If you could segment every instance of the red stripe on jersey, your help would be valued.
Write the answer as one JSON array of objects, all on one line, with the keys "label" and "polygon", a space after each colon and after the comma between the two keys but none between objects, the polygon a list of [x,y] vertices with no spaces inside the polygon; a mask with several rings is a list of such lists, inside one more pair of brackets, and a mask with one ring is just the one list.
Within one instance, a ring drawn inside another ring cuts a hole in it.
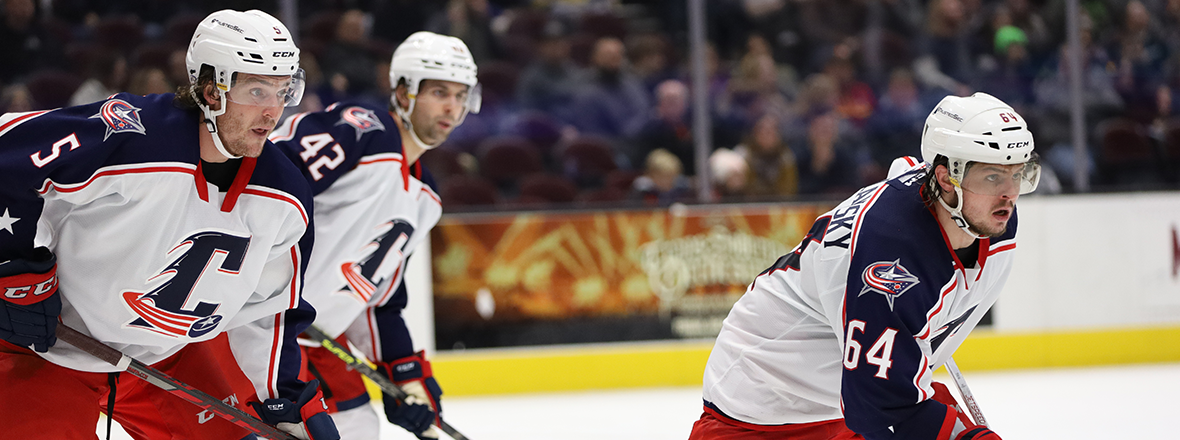
[{"label": "red stripe on jersey", "polygon": [[141,174],[174,172],[195,175],[195,168],[183,166],[150,166],[141,168],[111,169],[100,171],[91,176],[88,180],[78,184],[60,184],[56,183],[51,180],[46,180],[42,186],[37,192],[42,195],[47,193],[52,189],[62,193],[70,193],[80,191],[100,177],[130,174]]},{"label": "red stripe on jersey", "polygon": [[865,214],[888,185],[882,184],[874,191],[872,196],[865,202],[863,206],[857,214],[853,227],[851,241],[849,248],[850,255],[855,254],[856,244],[861,222]]},{"label": "red stripe on jersey", "polygon": [[52,110],[44,110],[42,111],[31,112],[24,115],[18,117],[0,126],[0,134],[1,134],[21,123],[27,120],[48,112]]},{"label": "red stripe on jersey", "polygon": [[428,194],[435,202],[440,204],[441,206],[441,201],[439,196],[438,196],[432,191],[427,187],[424,184],[420,192]]},{"label": "red stripe on jersey", "polygon": [[240,196],[245,189],[251,178],[253,172],[257,164],[257,158],[251,157],[245,157],[243,160],[235,178],[228,191],[221,208],[222,212],[231,212]]},{"label": "red stripe on jersey", "polygon": [[209,198],[207,185],[207,181],[203,174],[203,170],[202,161],[197,164],[195,176],[195,183],[198,194],[202,201],[209,202]]},{"label": "red stripe on jersey", "polygon": [[279,397],[276,388],[276,380],[275,376],[276,370],[276,364],[279,356],[276,353],[281,343],[281,335],[283,330],[282,319],[284,314],[281,312],[275,315],[275,324],[273,330],[273,335],[270,353],[267,382],[267,390],[269,394],[269,398],[275,398]]},{"label": "red stripe on jersey", "polygon": [[290,284],[290,299],[288,308],[293,309],[298,307],[299,295],[301,289],[299,288],[300,280],[300,263],[298,245],[293,245],[290,252],[293,270],[293,274]]},{"label": "red stripe on jersey", "polygon": [[958,412],[949,406],[945,407],[947,412],[943,420],[941,428],[937,437],[938,440],[950,440],[955,426],[956,425]]}]

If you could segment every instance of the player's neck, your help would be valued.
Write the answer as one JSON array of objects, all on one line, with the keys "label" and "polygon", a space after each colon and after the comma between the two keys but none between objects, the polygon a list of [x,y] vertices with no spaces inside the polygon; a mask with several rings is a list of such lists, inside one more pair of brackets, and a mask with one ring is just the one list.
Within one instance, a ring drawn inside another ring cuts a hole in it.
[{"label": "player's neck", "polygon": [[199,140],[200,156],[203,161],[214,163],[221,163],[227,161],[229,158],[221,154],[217,149],[213,142],[212,138],[213,134],[209,132],[203,122],[197,125]]},{"label": "player's neck", "polygon": [[[955,222],[946,208],[935,202],[937,206],[933,208],[938,221],[945,233],[952,249],[962,249],[969,246],[975,242],[976,238],[961,229]],[[950,200],[947,204],[952,204]]]},{"label": "player's neck", "polygon": [[421,156],[426,151],[416,141],[404,125],[400,117],[399,118],[395,113],[393,119],[399,130],[402,142],[403,150],[403,156],[406,161],[407,166],[413,165]]}]

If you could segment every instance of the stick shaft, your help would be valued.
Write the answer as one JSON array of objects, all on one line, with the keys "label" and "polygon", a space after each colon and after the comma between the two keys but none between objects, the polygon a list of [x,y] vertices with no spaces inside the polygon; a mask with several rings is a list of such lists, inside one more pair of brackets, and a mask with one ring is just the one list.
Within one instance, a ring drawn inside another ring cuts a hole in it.
[{"label": "stick shaft", "polygon": [[[352,354],[349,349],[333,339],[313,325],[306,329],[304,333],[327,349],[355,370],[371,380],[384,392],[396,398],[401,402],[405,401],[408,396],[405,392],[382,373],[369,366],[365,361]],[[466,436],[460,433],[443,420],[440,415],[438,427],[454,440],[468,440]]]},{"label": "stick shaft", "polygon": [[209,411],[259,436],[279,440],[294,440],[294,437],[208,394],[186,384],[137,360],[133,359],[102,343],[59,322],[56,329],[56,337],[104,361],[116,366],[125,367],[126,371],[151,384],[156,386],[201,408]]},{"label": "stick shaft", "polygon": [[945,366],[960,392],[966,405],[977,425],[988,427],[986,420],[965,379],[952,358],[948,358]]}]

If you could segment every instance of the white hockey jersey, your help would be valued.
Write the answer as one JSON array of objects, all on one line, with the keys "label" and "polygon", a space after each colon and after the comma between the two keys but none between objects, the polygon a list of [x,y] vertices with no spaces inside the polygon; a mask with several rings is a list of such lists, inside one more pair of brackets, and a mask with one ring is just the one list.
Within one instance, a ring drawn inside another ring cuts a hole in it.
[{"label": "white hockey jersey", "polygon": [[926,174],[925,166],[918,166],[891,180],[864,188],[818,219],[800,245],[756,278],[725,320],[705,369],[703,395],[707,411],[753,425],[798,424],[844,418],[849,428],[869,438],[935,439],[946,416],[946,406],[932,400],[931,373],[948,359],[996,300],[1012,266],[1017,222],[1014,212],[1004,236],[979,240],[978,261],[965,265],[950,247],[933,211],[921,202],[918,181]]},{"label": "white hockey jersey", "polygon": [[408,301],[404,283],[404,270],[411,252],[425,239],[441,217],[441,203],[428,172],[417,162],[411,166],[404,159],[400,133],[389,112],[363,104],[336,103],[321,112],[292,115],[270,137],[303,171],[314,192],[316,244],[310,259],[304,296],[317,310],[316,325],[333,338],[347,331],[349,340],[371,360],[390,361],[413,354],[413,343],[400,313]]},{"label": "white hockey jersey", "polygon": [[[298,398],[300,357],[295,338],[312,320],[315,312],[300,297],[304,259],[311,248],[309,190],[298,171],[273,145],[266,145],[258,158],[244,158],[231,188],[223,193],[205,179],[200,162],[198,113],[174,107],[172,94],[143,97],[123,93],[102,101],[77,107],[0,116],[0,210],[9,221],[0,230],[0,261],[20,257],[36,246],[46,246],[56,254],[63,323],[149,365],[169,357],[189,343],[208,340],[227,330],[233,354],[263,400],[276,397]],[[75,370],[109,373],[118,369],[66,343],[58,343],[42,356],[52,362]]]}]

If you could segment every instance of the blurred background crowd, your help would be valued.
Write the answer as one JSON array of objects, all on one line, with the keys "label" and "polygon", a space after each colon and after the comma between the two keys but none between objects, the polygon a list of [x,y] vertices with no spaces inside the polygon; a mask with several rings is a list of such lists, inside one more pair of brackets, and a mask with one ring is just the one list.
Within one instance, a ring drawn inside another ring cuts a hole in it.
[{"label": "blurred background crowd", "polygon": [[[280,7],[297,10],[297,23],[285,23],[297,35],[309,86],[299,111],[316,111],[336,101],[389,102],[388,66],[393,49],[409,34],[421,29],[456,36],[465,41],[477,61],[484,99],[482,112],[470,115],[446,143],[423,156],[448,210],[500,210],[561,207],[656,206],[698,201],[703,185],[713,201],[732,202],[837,199],[884,177],[893,157],[918,155],[924,118],[942,96],[983,91],[1006,101],[1028,120],[1046,169],[1039,193],[1174,189],[1180,180],[1180,0],[1080,0],[1086,155],[1076,155],[1070,132],[1065,0],[706,0],[708,108],[712,129],[707,181],[696,178],[686,0],[241,0],[4,0],[0,18],[0,112],[30,111],[92,102],[121,91],[138,94],[169,93],[188,81],[184,65],[185,48],[200,18],[217,9],[262,9],[282,19]],[[1073,183],[1079,165],[1086,171],[1088,185]]]}]

